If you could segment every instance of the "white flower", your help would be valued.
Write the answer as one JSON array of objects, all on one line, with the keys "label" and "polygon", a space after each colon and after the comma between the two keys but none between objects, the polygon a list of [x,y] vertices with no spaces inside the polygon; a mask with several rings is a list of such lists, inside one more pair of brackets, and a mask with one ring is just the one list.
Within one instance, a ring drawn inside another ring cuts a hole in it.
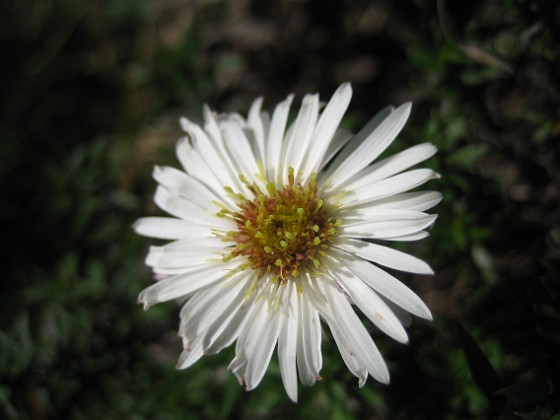
[{"label": "white flower", "polygon": [[174,218],[149,217],[138,220],[134,228],[141,235],[174,241],[163,246],[151,247],[146,262],[160,280],[138,295],[145,308],[171,299],[187,299],[181,311],[180,334],[185,344],[177,368],[188,368],[204,354],[215,354],[236,341],[236,354],[229,367],[247,390],[255,388],[263,377],[276,346],[284,388],[291,399],[297,402],[297,375],[304,385],[311,385],[321,378],[321,320],[328,326],[347,367],[364,384],[369,374],[382,383],[389,383],[388,369],[372,338],[354,311],[353,304],[381,330],[399,342],[407,343],[405,328],[411,314],[430,320],[430,311],[416,294],[379,266],[420,274],[433,273],[427,263],[383,244],[387,242],[421,240],[437,216],[424,213],[442,199],[438,192],[406,192],[438,176],[430,169],[405,170],[431,157],[437,149],[427,142],[371,164],[393,141],[409,117],[411,103],[381,111],[356,136],[338,127],[352,95],[350,84],[341,85],[321,113],[318,95],[306,95],[294,121],[286,128],[292,95],[276,106],[272,116],[261,110],[262,97],[253,103],[246,119],[237,114],[216,115],[205,107],[203,127],[181,118],[186,136],[177,144],[177,155],[186,172],[168,167],[155,167],[154,177],[159,184],[154,201]]}]

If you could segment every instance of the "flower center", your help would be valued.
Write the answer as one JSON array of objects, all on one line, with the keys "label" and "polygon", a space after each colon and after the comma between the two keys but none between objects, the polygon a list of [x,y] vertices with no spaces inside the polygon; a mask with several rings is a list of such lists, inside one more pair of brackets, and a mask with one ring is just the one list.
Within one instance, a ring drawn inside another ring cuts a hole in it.
[{"label": "flower center", "polygon": [[297,277],[303,268],[310,272],[320,269],[320,257],[338,233],[337,229],[341,224],[341,220],[334,220],[330,217],[322,199],[318,198],[315,176],[305,185],[294,183],[293,169],[290,167],[288,184],[279,189],[273,182],[266,182],[266,194],[255,184],[249,184],[243,177],[239,177],[253,194],[254,199],[248,199],[241,195],[237,195],[239,211],[231,212],[224,209],[217,215],[231,218],[237,223],[237,230],[227,233],[227,239],[235,243],[230,254],[223,258],[229,260],[238,256],[245,256],[248,260],[239,269],[253,268],[261,276],[267,273],[271,273],[275,281],[280,279],[283,284],[291,277]]}]

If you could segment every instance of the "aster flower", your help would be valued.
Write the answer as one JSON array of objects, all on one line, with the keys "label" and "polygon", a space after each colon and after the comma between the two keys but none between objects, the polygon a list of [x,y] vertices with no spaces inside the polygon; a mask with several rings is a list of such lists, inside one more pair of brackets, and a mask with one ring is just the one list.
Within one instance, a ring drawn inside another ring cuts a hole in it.
[{"label": "aster flower", "polygon": [[417,295],[381,267],[421,274],[432,274],[431,268],[423,261],[386,245],[394,241],[414,241],[425,237],[436,216],[424,212],[438,203],[442,196],[434,191],[408,192],[438,175],[430,169],[408,169],[432,156],[437,150],[431,143],[421,144],[371,164],[393,141],[409,117],[411,103],[381,111],[356,136],[338,127],[352,95],[350,84],[342,84],[322,111],[318,95],[306,95],[293,123],[287,125],[292,96],[277,105],[271,116],[261,110],[262,97],[253,103],[246,119],[237,114],[217,115],[205,106],[203,126],[181,118],[181,125],[187,135],[178,142],[176,153],[185,171],[167,167],[155,167],[154,176],[159,185],[154,198],[159,207],[174,217],[150,217],[138,219],[134,228],[139,234],[174,242],[150,248],[145,264],[152,267],[158,281],[140,293],[139,298],[145,309],[156,303],[177,299],[185,301],[180,313],[180,333],[184,346],[177,368],[186,369],[204,355],[215,354],[235,342],[235,356],[229,367],[248,391],[256,387],[262,379],[276,347],[281,377],[288,396],[297,402],[297,375],[305,386],[319,381],[322,364],[322,322],[328,327],[345,363],[362,387],[369,375],[383,383],[389,383],[388,367],[355,310],[356,306],[379,329],[402,344],[408,340],[404,326],[410,322],[410,314],[430,320],[430,311]]}]

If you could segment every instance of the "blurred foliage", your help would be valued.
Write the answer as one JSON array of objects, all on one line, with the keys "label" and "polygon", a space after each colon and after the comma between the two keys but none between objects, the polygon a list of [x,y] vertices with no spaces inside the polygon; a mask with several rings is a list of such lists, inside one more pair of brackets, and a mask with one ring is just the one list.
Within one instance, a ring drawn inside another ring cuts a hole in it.
[{"label": "blurred foliage", "polygon": [[[409,419],[502,418],[539,419],[560,418],[560,289],[558,285],[560,250],[560,8],[554,0],[452,1],[389,1],[281,0],[277,2],[233,1],[122,0],[110,1],[23,0],[0,5],[0,45],[3,58],[0,133],[0,244],[5,266],[0,298],[0,417],[10,419],[79,418],[372,418]],[[441,151],[429,162],[443,177],[430,186],[444,193],[444,200],[436,209],[440,216],[429,240],[402,246],[432,263],[437,273],[432,277],[399,276],[411,283],[434,311],[434,323],[415,322],[410,328],[411,346],[403,346],[372,332],[390,365],[392,384],[388,387],[370,381],[361,390],[343,365],[332,341],[324,341],[324,381],[311,388],[300,387],[300,404],[294,405],[285,397],[276,361],[257,390],[246,394],[226,369],[232,350],[205,359],[184,373],[173,368],[181,346],[175,335],[178,308],[172,304],[160,305],[145,313],[134,303],[138,292],[152,281],[142,262],[148,243],[131,232],[130,225],[139,215],[158,214],[150,198],[155,186],[149,175],[154,162],[175,164],[172,149],[178,134],[176,117],[182,113],[196,120],[205,101],[218,110],[246,111],[252,98],[263,94],[269,107],[290,92],[320,91],[325,99],[342,81],[351,80],[355,93],[345,125],[355,130],[384,105],[414,100],[413,116],[391,151],[431,140]]]}]

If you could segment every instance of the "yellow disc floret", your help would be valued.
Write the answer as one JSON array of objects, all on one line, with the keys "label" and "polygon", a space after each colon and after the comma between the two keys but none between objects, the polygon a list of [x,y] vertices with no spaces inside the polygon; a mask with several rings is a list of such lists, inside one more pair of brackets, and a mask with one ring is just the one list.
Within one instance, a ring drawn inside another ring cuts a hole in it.
[{"label": "yellow disc floret", "polygon": [[270,181],[266,183],[266,193],[255,184],[249,184],[244,177],[240,177],[254,196],[251,200],[241,195],[236,195],[239,211],[222,210],[217,216],[233,218],[237,225],[237,230],[227,233],[226,240],[234,242],[231,253],[223,258],[229,260],[238,256],[244,256],[248,260],[239,268],[256,270],[259,276],[270,273],[274,281],[279,279],[283,283],[299,275],[303,268],[310,272],[319,269],[321,256],[338,233],[337,229],[342,221],[331,218],[323,200],[317,197],[317,188],[314,176],[304,185],[294,183],[294,170],[289,168],[288,183],[280,188]]}]

